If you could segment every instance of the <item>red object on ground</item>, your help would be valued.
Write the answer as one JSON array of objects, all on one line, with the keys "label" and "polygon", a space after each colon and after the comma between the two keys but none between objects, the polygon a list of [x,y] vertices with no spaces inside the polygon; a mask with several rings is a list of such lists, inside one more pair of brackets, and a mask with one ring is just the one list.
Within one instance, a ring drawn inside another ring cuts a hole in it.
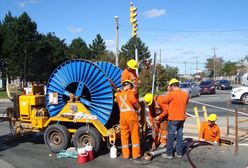
[{"label": "red object on ground", "polygon": [[93,151],[94,153],[93,148],[92,146],[86,146],[86,150],[88,154],[88,161],[90,161],[94,159],[94,154]]}]

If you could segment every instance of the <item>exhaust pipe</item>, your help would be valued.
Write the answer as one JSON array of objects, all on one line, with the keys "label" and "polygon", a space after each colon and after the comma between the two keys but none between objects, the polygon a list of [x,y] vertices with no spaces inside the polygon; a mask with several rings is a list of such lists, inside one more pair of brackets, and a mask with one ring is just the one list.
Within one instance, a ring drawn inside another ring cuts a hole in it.
[{"label": "exhaust pipe", "polygon": [[144,159],[149,161],[153,159],[155,157],[159,155],[161,155],[161,154],[166,152],[166,148],[163,149],[154,151],[146,151],[144,154]]}]

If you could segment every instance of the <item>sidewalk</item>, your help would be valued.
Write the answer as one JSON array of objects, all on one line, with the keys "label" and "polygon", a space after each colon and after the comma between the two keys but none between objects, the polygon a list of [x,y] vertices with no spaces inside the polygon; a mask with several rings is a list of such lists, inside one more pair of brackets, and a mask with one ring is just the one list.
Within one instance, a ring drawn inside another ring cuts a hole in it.
[{"label": "sidewalk", "polygon": [[10,103],[12,102],[8,99],[0,99],[0,103]]}]

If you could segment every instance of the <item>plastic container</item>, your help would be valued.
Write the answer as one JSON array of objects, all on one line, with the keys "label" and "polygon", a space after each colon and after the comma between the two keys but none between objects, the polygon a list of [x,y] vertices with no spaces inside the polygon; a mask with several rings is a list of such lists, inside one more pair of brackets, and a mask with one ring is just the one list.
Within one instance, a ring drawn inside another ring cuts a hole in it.
[{"label": "plastic container", "polygon": [[110,158],[116,158],[117,156],[117,149],[114,144],[110,149]]},{"label": "plastic container", "polygon": [[84,149],[86,148],[79,148],[78,151],[78,162],[79,164],[83,164],[87,162],[88,160],[88,154],[86,150]]},{"label": "plastic container", "polygon": [[90,161],[94,159],[94,155],[93,146],[89,145],[88,144],[85,148],[87,153],[88,153],[88,161]]}]

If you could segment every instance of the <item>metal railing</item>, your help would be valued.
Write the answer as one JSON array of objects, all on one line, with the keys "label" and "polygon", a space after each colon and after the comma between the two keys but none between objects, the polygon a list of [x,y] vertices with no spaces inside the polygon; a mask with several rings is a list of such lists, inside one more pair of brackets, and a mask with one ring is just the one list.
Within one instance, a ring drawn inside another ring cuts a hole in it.
[{"label": "metal railing", "polygon": [[[238,153],[239,146],[239,142],[248,138],[248,129],[247,127],[243,127],[242,129],[242,124],[248,122],[248,113],[248,108],[244,107],[245,108],[237,108],[239,107],[235,106],[235,111],[231,110],[230,109],[231,101],[228,101],[227,104],[227,115],[226,119],[227,132],[227,136],[234,135],[234,139],[235,151],[235,155],[239,154]],[[234,123],[231,123],[230,118],[231,115],[234,115]],[[231,130],[235,131],[234,132],[234,134],[231,134]],[[243,119],[240,118],[242,117]],[[246,117],[247,117],[247,118],[243,118]]]}]

